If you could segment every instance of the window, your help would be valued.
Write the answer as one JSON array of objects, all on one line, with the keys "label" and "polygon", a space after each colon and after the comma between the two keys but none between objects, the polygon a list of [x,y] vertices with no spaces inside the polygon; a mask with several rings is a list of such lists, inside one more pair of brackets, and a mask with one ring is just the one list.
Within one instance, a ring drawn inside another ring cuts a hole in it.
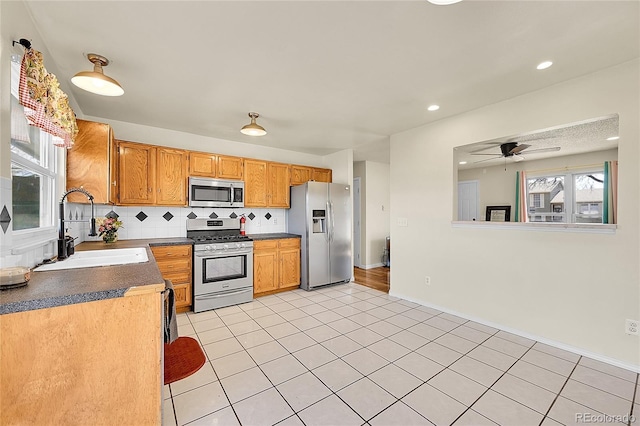
[{"label": "window", "polygon": [[559,175],[543,175],[529,178],[527,182],[528,202],[528,213],[530,222],[600,223],[602,222],[603,187],[604,177],[603,168]]},{"label": "window", "polygon": [[36,127],[29,125],[24,113],[24,109],[18,100],[18,89],[20,74],[20,58],[14,55],[11,62],[11,161],[12,183],[12,207],[13,211],[12,224],[13,231],[18,234],[35,234],[45,228],[52,228],[54,224],[54,202],[53,198],[56,182],[56,151],[53,146],[53,136]]}]

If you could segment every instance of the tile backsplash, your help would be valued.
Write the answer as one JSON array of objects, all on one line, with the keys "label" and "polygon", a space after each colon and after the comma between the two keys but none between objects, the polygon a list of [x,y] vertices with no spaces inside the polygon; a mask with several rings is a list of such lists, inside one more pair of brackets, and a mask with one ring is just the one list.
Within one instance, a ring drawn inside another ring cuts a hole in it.
[{"label": "tile backsplash", "polygon": [[[286,209],[270,208],[240,208],[236,209],[222,208],[161,207],[151,206],[137,206],[131,207],[100,205],[95,205],[95,218],[103,217],[113,211],[123,223],[123,227],[118,230],[118,240],[149,238],[186,237],[186,218],[240,217],[243,213],[247,219],[245,227],[247,234],[286,232],[287,228],[286,219]],[[75,242],[86,241],[99,241],[102,237],[88,237],[89,227],[88,221],[80,223],[71,223],[69,227],[69,234],[78,238]],[[91,216],[91,209],[89,205],[68,203],[66,215],[71,215],[73,219],[88,220]]]}]

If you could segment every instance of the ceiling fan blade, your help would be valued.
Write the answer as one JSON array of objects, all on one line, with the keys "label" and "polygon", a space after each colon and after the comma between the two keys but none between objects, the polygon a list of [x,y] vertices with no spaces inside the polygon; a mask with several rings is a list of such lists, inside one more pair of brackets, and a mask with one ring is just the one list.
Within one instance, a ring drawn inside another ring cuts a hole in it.
[{"label": "ceiling fan blade", "polygon": [[489,142],[484,144],[486,145],[486,146],[476,149],[472,151],[469,151],[469,153],[473,153],[480,152],[487,150],[492,149],[501,144],[500,142]]},{"label": "ceiling fan blade", "polygon": [[493,153],[489,154],[477,153],[470,153],[470,155],[484,155],[484,156],[488,155],[495,156],[499,156],[497,157],[501,156],[501,154]]},{"label": "ceiling fan blade", "polygon": [[524,144],[520,144],[513,148],[508,152],[511,154],[517,154],[525,150],[531,146],[532,145]]},{"label": "ceiling fan blade", "polygon": [[480,163],[480,162],[489,161],[495,159],[502,158],[502,156],[495,156],[495,157],[482,160],[474,162],[473,164]]},{"label": "ceiling fan blade", "polygon": [[542,148],[538,149],[530,150],[527,151],[527,154],[537,152],[549,152],[558,151],[562,148],[560,147],[550,147],[548,148]]}]

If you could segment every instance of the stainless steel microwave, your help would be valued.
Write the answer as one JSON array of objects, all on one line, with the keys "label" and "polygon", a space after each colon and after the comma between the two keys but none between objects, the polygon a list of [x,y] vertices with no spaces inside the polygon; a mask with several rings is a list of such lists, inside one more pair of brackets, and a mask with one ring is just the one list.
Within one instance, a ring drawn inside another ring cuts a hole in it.
[{"label": "stainless steel microwave", "polygon": [[189,205],[192,207],[216,207],[239,208],[244,207],[244,181],[225,180],[205,178],[189,177]]}]

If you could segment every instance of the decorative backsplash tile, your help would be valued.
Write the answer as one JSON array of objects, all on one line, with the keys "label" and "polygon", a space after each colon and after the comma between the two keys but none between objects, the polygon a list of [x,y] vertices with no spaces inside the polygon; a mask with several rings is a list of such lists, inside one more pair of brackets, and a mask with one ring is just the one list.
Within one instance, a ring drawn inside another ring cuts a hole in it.
[{"label": "decorative backsplash tile", "polygon": [[[117,214],[123,225],[118,231],[118,240],[156,238],[186,237],[186,218],[206,218],[211,219],[231,217],[239,217],[244,214],[249,219],[245,226],[247,234],[253,234],[279,232],[286,232],[286,209],[277,209],[241,208],[237,209],[146,206],[129,207],[123,206],[95,205],[95,214],[96,218],[110,214]],[[83,241],[100,241],[100,237],[88,237],[88,223],[70,223],[70,234],[79,237],[76,243]],[[69,210],[74,212],[76,207],[85,218],[90,218],[90,205],[70,203]]]},{"label": "decorative backsplash tile", "polygon": [[2,212],[0,214],[0,226],[2,227],[3,233],[6,233],[11,221],[11,217],[7,208],[6,206],[7,205],[3,206]]},{"label": "decorative backsplash tile", "polygon": [[238,215],[234,212],[232,212],[229,217],[234,219],[238,217]]}]

